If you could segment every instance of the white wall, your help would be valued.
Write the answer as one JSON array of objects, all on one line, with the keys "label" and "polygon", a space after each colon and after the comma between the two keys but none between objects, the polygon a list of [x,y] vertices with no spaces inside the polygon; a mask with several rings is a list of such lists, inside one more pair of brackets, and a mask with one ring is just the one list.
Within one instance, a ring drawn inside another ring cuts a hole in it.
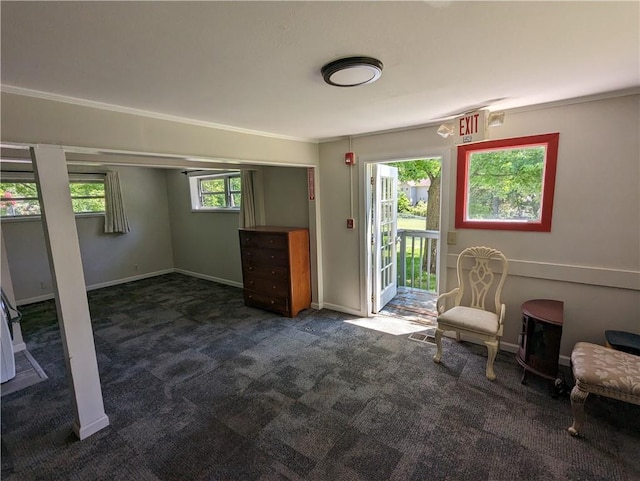
[{"label": "white wall", "polygon": [[[317,164],[318,148],[315,143],[244,133],[65,103],[2,92],[2,141],[8,142],[34,144],[39,143],[70,146],[68,158],[82,161],[83,156],[93,161],[140,165],[209,168],[214,163],[223,164],[282,165],[313,166]],[[22,277],[24,289],[18,298],[28,298],[50,294],[50,282],[41,226],[30,224],[11,226],[7,225],[14,235],[6,243],[11,244],[19,259],[16,263],[24,266],[15,269],[17,275]],[[162,233],[158,247],[133,253],[125,250],[121,264],[101,263],[109,275],[102,276],[96,272],[87,272],[87,283],[110,281],[113,276],[128,277],[135,258],[140,272],[146,272],[144,265],[152,263],[150,256],[158,256],[158,263],[173,269],[171,253],[158,252],[172,241]],[[176,266],[220,275],[221,280],[240,283],[239,256],[231,251],[227,263],[202,266],[203,256],[191,260],[185,252],[189,245],[184,236],[177,235]],[[83,149],[141,152],[173,155],[170,157],[138,157],[130,158],[82,154]],[[221,226],[228,237],[234,229],[233,239],[223,236],[219,243],[237,248],[237,215],[226,214]],[[97,254],[111,258],[110,249],[103,250],[94,245],[84,243],[81,236],[80,240],[83,256]],[[79,219],[79,231],[94,233],[99,231],[98,219]],[[181,219],[175,217],[174,233],[191,227],[180,224]],[[168,219],[169,211],[166,206],[164,212],[158,219],[158,227]],[[158,228],[149,228],[149,239],[154,244]],[[304,219],[295,208],[293,213],[296,223]],[[276,208],[271,213],[274,220],[283,220]],[[220,239],[208,231],[203,239]],[[30,252],[42,252],[33,259],[29,259]],[[200,221],[205,228],[213,229],[210,225]],[[40,282],[45,282],[45,289],[40,288]],[[137,236],[128,234],[128,240]],[[188,157],[196,160],[180,160]],[[308,208],[305,202],[301,207]]]},{"label": "white wall", "polygon": [[[565,326],[561,353],[566,355],[577,340],[602,342],[604,329],[619,329],[640,332],[640,197],[639,95],[635,95],[507,113],[505,125],[490,130],[491,139],[560,131],[560,141],[553,226],[551,233],[526,233],[501,231],[459,230],[457,245],[451,246],[446,261],[450,267],[460,249],[471,245],[486,244],[504,251],[511,263],[511,274],[506,287],[507,317],[504,341],[515,343],[520,326],[520,305],[525,299],[547,297],[565,300]],[[2,93],[3,140],[9,142],[50,143],[115,149],[205,155],[214,159],[236,159],[256,164],[291,164],[316,166],[316,203],[303,202],[313,220],[321,219],[313,231],[320,232],[322,244],[316,246],[322,263],[316,267],[323,284],[317,286],[321,305],[349,312],[366,313],[366,293],[364,288],[365,258],[363,195],[365,163],[440,155],[444,158],[443,187],[444,230],[454,230],[455,162],[450,142],[437,136],[434,127],[355,137],[350,148],[347,140],[317,145],[229,132]],[[229,249],[229,263],[203,265],[207,257],[188,258],[187,253],[192,246],[174,233],[198,229],[180,221],[174,194],[180,192],[174,174],[167,174],[176,267],[211,272],[225,279],[240,281],[237,239],[237,217],[228,213],[218,227],[199,219],[196,226],[205,228],[205,235],[194,237],[204,249]],[[346,230],[345,222],[350,213],[350,188],[355,200],[356,230]],[[360,160],[350,173],[343,159],[347,150],[355,150]],[[273,221],[285,221],[302,213],[290,213],[290,217],[280,216],[289,205],[284,203],[270,214]],[[448,285],[453,283],[450,269]]]},{"label": "white wall", "polygon": [[295,168],[263,167],[262,172],[265,208],[265,224],[277,226],[309,227],[309,216],[307,178],[307,168]]},{"label": "white wall", "polygon": [[100,149],[114,149],[124,151],[147,152],[234,161],[250,161],[255,164],[265,163],[314,165],[317,159],[317,146],[312,143],[249,134],[105,110],[1,92],[1,104],[2,140],[6,142],[40,143]]},{"label": "white wall", "polygon": [[177,170],[169,170],[167,174],[167,186],[169,202],[169,214],[171,221],[171,232],[174,257],[174,264],[176,269],[201,275],[207,278],[233,285],[241,285],[242,281],[240,265],[239,239],[238,235],[239,217],[238,212],[192,212],[188,177]]},{"label": "white wall", "polygon": [[[175,269],[231,285],[242,286],[242,277],[238,229],[240,215],[236,212],[193,212],[191,208],[188,178],[178,170],[167,171],[167,180]],[[265,225],[308,227],[309,223],[306,176],[306,168],[274,167],[259,167],[258,181],[263,184],[255,189],[260,193],[258,202],[264,201]]]},{"label": "white wall", "polygon": [[[358,157],[356,166],[350,167],[344,164],[344,153],[350,150],[348,140],[320,144],[320,174],[322,233],[324,285],[324,306],[365,316],[367,311],[367,296],[364,274],[366,270],[365,257],[367,245],[365,232],[364,189],[366,165],[371,162],[416,159],[431,157],[443,158],[443,169],[449,168],[451,144],[435,134],[435,129],[423,128],[419,129],[356,137],[352,139],[351,148]],[[351,211],[351,197],[353,197],[356,229],[352,230],[346,228],[346,221]]]},{"label": "white wall", "polygon": [[[165,174],[164,170],[133,167],[119,167],[111,169],[119,171],[123,198],[131,230],[128,234],[104,234],[104,216],[76,217],[77,226],[86,285],[96,287],[131,278],[141,277],[173,268],[173,262]],[[6,220],[1,223],[16,299],[19,304],[53,296],[53,289],[41,220],[30,219],[26,220]]]},{"label": "white wall", "polygon": [[[91,288],[176,269],[231,285],[241,286],[242,278],[238,234],[238,212],[191,212],[188,178],[179,171],[138,167],[110,167],[119,171],[124,201],[131,229],[128,234],[103,234],[104,216],[76,217],[86,285]],[[2,229],[9,260],[9,266],[18,302],[23,303],[51,297],[53,290],[42,225],[39,220],[2,221]],[[306,168],[260,167],[263,184],[259,189],[265,197],[264,207],[266,224],[308,227],[309,217],[307,197]]]},{"label": "white wall", "polygon": [[[562,344],[562,354],[568,355],[575,342],[582,340],[603,343],[606,328],[640,332],[640,118],[640,97],[635,95],[508,113],[503,127],[490,129],[491,138],[505,138],[560,131],[560,140],[552,231],[544,233],[476,230],[459,230],[457,245],[449,246],[448,267],[454,267],[456,253],[471,245],[488,245],[502,250],[511,262],[511,273],[506,286],[507,316],[504,341],[515,344],[520,330],[520,304],[530,298],[549,298],[565,300],[565,322]],[[352,310],[362,309],[362,253],[365,246],[362,233],[347,230],[343,222],[349,202],[349,177],[341,159],[348,146],[346,141],[320,145],[321,184],[324,190],[331,184],[331,195],[321,197],[324,261],[324,297],[326,305]],[[448,186],[443,186],[443,202],[449,213],[442,222],[443,230],[454,230],[455,181],[456,170],[450,144],[436,135],[435,127],[353,138],[353,149],[360,157],[360,175],[352,186],[358,196],[362,196],[364,161],[415,158],[443,151],[449,181]],[[448,287],[455,285],[455,273],[449,268]]]}]

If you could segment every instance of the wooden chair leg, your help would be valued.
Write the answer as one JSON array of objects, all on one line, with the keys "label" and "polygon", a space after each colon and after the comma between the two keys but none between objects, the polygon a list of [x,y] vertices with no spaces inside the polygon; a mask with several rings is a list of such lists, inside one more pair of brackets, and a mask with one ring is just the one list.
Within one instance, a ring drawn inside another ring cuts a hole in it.
[{"label": "wooden chair leg", "polygon": [[435,338],[437,349],[436,353],[433,358],[434,363],[440,363],[442,354],[442,336],[444,332],[444,331],[438,328],[436,328],[435,334]]},{"label": "wooden chair leg", "polygon": [[589,393],[587,391],[581,390],[577,385],[573,387],[570,395],[573,417],[573,422],[572,426],[568,428],[569,433],[574,436],[578,436],[581,428],[584,422],[584,405]]},{"label": "wooden chair leg", "polygon": [[495,380],[496,376],[494,370],[494,363],[497,353],[498,345],[498,341],[485,341],[485,345],[487,346],[488,352],[488,356],[486,370],[486,377],[491,381]]}]

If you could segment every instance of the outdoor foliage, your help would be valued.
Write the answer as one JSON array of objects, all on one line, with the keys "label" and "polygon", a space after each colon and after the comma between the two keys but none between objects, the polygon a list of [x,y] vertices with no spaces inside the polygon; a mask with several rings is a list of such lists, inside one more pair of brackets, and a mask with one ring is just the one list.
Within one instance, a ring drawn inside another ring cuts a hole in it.
[{"label": "outdoor foliage", "polygon": [[517,149],[499,150],[471,153],[469,163],[468,210],[467,214],[469,219],[520,219],[524,220],[539,219],[540,215],[545,148],[541,146]]},{"label": "outdoor foliage", "polygon": [[398,213],[410,213],[411,209],[411,207],[410,202],[407,196],[404,192],[399,192],[397,201],[397,205]]},{"label": "outdoor foliage", "polygon": [[74,213],[93,212],[104,212],[105,208],[105,191],[103,182],[71,182],[70,187]]},{"label": "outdoor foliage", "polygon": [[200,202],[203,207],[221,208],[234,207],[239,207],[241,199],[241,180],[239,176],[223,176],[221,177],[200,179]]},{"label": "outdoor foliage", "polygon": [[426,202],[422,200],[420,200],[417,204],[410,209],[411,213],[416,216],[425,217],[427,217],[427,210],[428,206]]},{"label": "outdoor foliage", "polygon": [[[22,216],[41,215],[37,187],[35,182],[2,182],[0,185],[0,216]],[[105,194],[103,182],[98,181],[96,182],[70,182],[70,188],[72,199],[73,209],[75,213],[97,212],[104,212],[105,208]]]},{"label": "outdoor foliage", "polygon": [[[409,210],[411,214],[426,218],[422,228],[428,230],[439,230],[440,201],[440,187],[441,163],[440,159],[421,159],[412,161],[391,163],[398,169],[398,177],[401,182],[413,181],[418,182],[424,179],[430,179],[428,194],[428,203],[420,202]],[[436,244],[434,243],[431,250],[431,265],[427,265],[428,256],[419,257],[416,253],[407,251],[406,255],[407,269],[407,277],[412,271],[417,284],[411,287],[432,288],[436,279],[435,275],[437,252]],[[421,276],[425,278],[418,281]],[[400,253],[399,255],[399,266],[400,264]],[[429,271],[435,273],[430,275]]]},{"label": "outdoor foliage", "polygon": [[398,177],[400,182],[419,181],[428,178],[432,180],[440,176],[441,164],[439,159],[422,159],[405,162],[396,162],[388,164],[398,168]]},{"label": "outdoor foliage", "polygon": [[[405,287],[407,287],[435,292],[437,284],[436,282],[437,278],[436,273],[430,273],[420,268],[420,264],[417,259],[409,256],[406,259],[406,280]],[[399,255],[398,261],[401,260]],[[400,278],[398,282],[401,282]]]},{"label": "outdoor foliage", "polygon": [[[397,258],[398,266],[398,285],[424,290],[435,291],[437,284],[437,277],[435,267],[435,262],[432,262],[431,269],[427,268],[427,258],[429,250],[425,238],[423,244],[420,239],[416,239],[416,246],[412,245],[409,237],[405,246],[405,251],[403,256],[400,243],[398,246]],[[432,242],[431,256],[435,256],[437,248],[437,239]],[[404,277],[403,274],[402,263],[404,259]]]},{"label": "outdoor foliage", "polygon": [[201,205],[204,207],[226,207],[225,178],[218,178],[204,179],[200,180]]},{"label": "outdoor foliage", "polygon": [[441,164],[440,159],[419,159],[405,162],[396,162],[388,164],[398,169],[398,178],[400,182],[406,182],[413,181],[418,182],[425,179],[429,179],[431,181],[428,193],[428,197],[430,201],[427,205],[423,202],[409,209],[407,213],[426,217],[425,228],[428,230],[439,230],[440,186]]}]

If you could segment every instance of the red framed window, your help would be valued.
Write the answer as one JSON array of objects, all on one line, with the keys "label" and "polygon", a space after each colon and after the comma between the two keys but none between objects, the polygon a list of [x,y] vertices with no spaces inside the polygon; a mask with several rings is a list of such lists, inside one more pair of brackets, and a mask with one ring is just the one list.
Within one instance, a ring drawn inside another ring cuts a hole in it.
[{"label": "red framed window", "polygon": [[559,137],[559,132],[539,135],[458,145],[456,204],[456,228],[550,232],[552,216]]}]

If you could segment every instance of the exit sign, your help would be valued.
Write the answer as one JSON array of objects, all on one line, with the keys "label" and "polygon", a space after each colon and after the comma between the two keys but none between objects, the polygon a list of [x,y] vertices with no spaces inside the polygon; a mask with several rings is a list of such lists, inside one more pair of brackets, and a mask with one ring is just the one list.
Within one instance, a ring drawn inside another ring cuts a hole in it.
[{"label": "exit sign", "polygon": [[455,119],[454,126],[455,144],[460,144],[481,141],[486,139],[486,111],[482,110],[466,114]]}]

